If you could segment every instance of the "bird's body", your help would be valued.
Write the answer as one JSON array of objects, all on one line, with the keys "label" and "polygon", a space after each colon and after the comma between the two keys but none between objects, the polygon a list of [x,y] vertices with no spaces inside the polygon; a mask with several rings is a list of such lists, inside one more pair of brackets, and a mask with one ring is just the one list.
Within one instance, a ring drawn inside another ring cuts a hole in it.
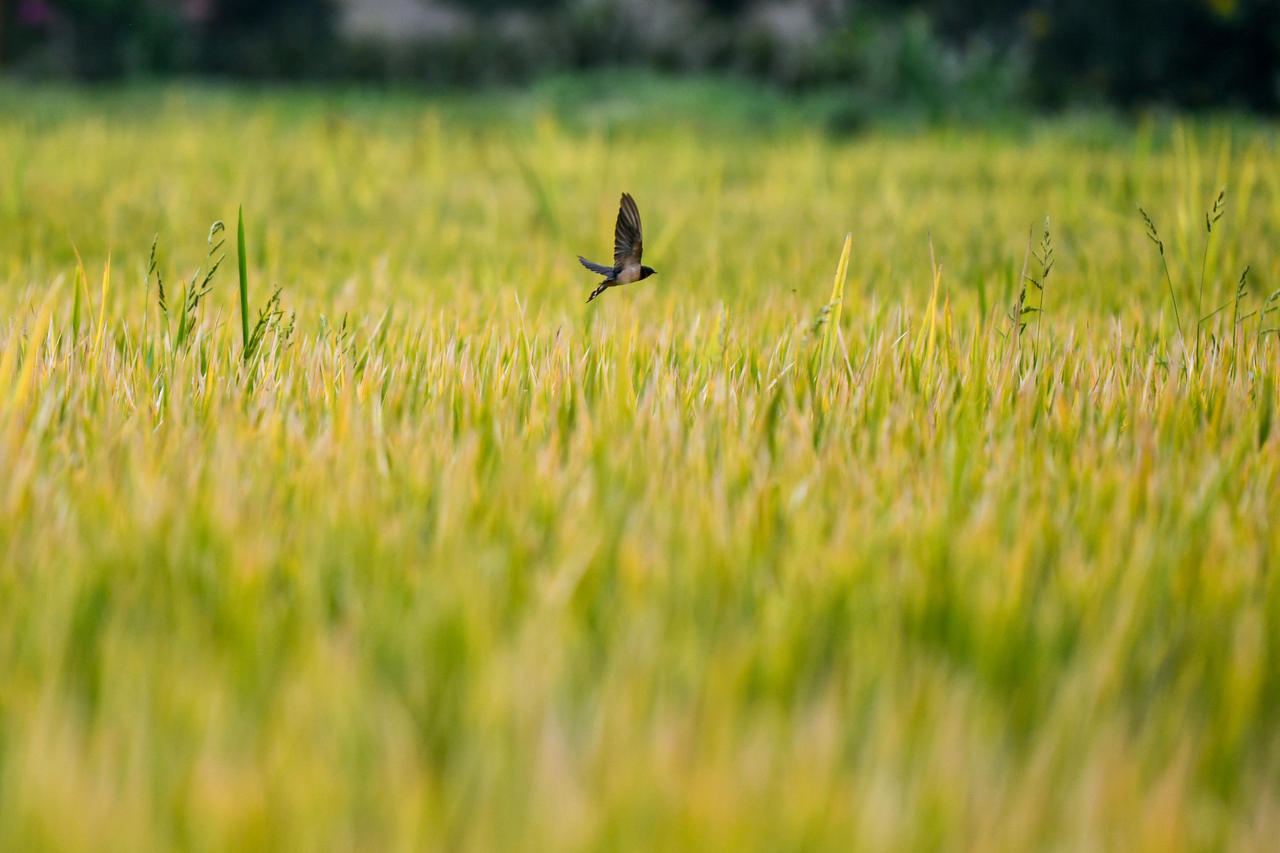
[{"label": "bird's body", "polygon": [[588,304],[608,288],[637,282],[655,274],[655,270],[641,264],[643,245],[641,221],[635,202],[629,193],[624,193],[621,198],[620,207],[615,232],[615,264],[611,267],[594,263],[579,255],[579,260],[585,268],[606,278],[588,297]]}]

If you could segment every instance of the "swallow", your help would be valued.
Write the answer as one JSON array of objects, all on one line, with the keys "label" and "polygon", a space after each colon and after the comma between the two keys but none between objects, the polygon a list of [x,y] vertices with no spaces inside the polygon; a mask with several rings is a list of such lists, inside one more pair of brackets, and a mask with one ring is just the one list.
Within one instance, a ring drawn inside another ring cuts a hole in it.
[{"label": "swallow", "polygon": [[610,287],[628,284],[645,279],[655,274],[657,270],[641,264],[643,244],[641,220],[635,201],[629,193],[622,193],[615,231],[615,242],[614,263],[612,267],[593,263],[578,255],[579,260],[585,268],[606,278],[591,294],[586,302],[592,301]]}]

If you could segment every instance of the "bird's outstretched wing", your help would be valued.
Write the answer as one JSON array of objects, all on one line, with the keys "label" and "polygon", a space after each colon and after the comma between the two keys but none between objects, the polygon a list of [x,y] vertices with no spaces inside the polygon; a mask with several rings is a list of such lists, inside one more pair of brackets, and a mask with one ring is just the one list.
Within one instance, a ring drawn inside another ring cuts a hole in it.
[{"label": "bird's outstretched wing", "polygon": [[590,271],[600,275],[611,276],[614,274],[614,268],[594,263],[589,261],[582,256],[578,256],[580,263]]},{"label": "bird's outstretched wing", "polygon": [[624,193],[621,198],[620,208],[615,231],[615,270],[632,265],[639,265],[642,257],[642,229],[640,216],[633,198],[629,193]]}]

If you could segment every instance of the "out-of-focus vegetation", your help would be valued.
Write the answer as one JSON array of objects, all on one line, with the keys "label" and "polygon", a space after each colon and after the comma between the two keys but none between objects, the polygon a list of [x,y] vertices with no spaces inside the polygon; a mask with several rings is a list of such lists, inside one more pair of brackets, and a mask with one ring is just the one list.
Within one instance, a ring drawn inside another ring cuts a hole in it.
[{"label": "out-of-focus vegetation", "polygon": [[486,0],[449,4],[408,0],[263,0],[19,0],[0,9],[0,64],[19,74],[99,79],[167,74],[211,74],[253,79],[331,79],[455,86],[523,82],[546,74],[607,66],[642,67],[667,72],[728,73],[770,82],[789,90],[828,89],[844,99],[847,121],[904,108],[943,118],[988,118],[1002,105],[1059,107],[1079,102],[1127,107],[1150,103],[1272,112],[1280,105],[1280,4],[1267,0],[937,0],[758,0]]},{"label": "out-of-focus vegetation", "polygon": [[[998,136],[973,131],[834,139],[786,109],[763,131],[741,92],[701,83],[631,91],[584,102],[578,89],[464,100],[150,89],[105,96],[33,88],[0,89],[0,850],[27,851],[623,850],[1270,851],[1280,831],[1280,442],[1277,420],[1280,180],[1272,131],[1145,122],[1133,131],[1058,120]],[[606,253],[621,189],[639,199],[653,278],[581,304],[594,282],[574,256]],[[236,285],[236,207],[245,205],[251,344],[246,352]],[[848,281],[831,285],[846,233]],[[1151,213],[1168,271],[1137,210]]]}]

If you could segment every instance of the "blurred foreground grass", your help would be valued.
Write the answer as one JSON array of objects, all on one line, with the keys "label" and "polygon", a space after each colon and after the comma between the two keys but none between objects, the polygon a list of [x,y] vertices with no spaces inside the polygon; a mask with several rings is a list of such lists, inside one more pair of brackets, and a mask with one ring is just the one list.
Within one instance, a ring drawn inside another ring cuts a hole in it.
[{"label": "blurred foreground grass", "polygon": [[[885,133],[846,141],[660,101],[556,111],[551,101],[503,102],[496,107],[355,95],[229,95],[188,89],[96,97],[53,90],[0,91],[0,849],[39,850],[1270,850],[1280,835],[1280,440],[1273,425],[1280,344],[1254,316],[1233,328],[1230,308],[1193,333],[1198,271],[1206,269],[1205,313],[1228,301],[1251,264],[1240,316],[1280,285],[1280,172],[1272,132],[1155,123],[1128,132],[1069,120],[1010,132]],[[236,297],[234,239],[193,330],[178,343],[182,283],[204,260],[209,222],[247,214],[252,307],[281,286],[284,316],[243,364]],[[625,188],[636,194],[656,278],[581,305],[594,282],[573,256],[604,257]],[[1026,253],[1027,227],[1050,216],[1056,260],[1039,323],[1015,341],[1006,319]],[[1188,343],[1177,334],[1157,250],[1144,238],[1141,203],[1161,225]],[[824,307],[845,232],[853,233],[846,298],[838,315]],[[1202,257],[1205,209],[1223,183],[1229,203]],[[169,320],[158,311],[155,277],[143,281],[156,234]],[[929,234],[942,271],[934,303]],[[825,320],[840,318],[826,359]]]}]

